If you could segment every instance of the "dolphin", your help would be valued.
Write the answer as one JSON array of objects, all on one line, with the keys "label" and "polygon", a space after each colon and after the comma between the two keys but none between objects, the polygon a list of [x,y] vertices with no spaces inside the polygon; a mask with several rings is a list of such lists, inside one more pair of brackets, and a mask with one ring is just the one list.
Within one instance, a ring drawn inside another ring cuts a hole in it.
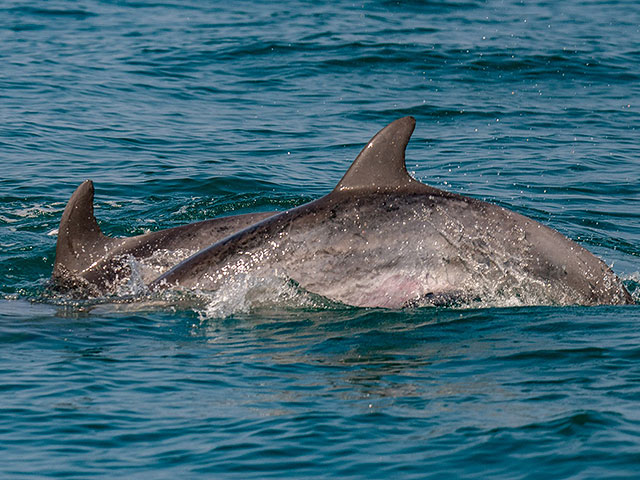
[{"label": "dolphin", "polygon": [[173,228],[156,231],[128,238],[114,238],[103,234],[94,215],[94,188],[92,180],[86,180],[76,190],[71,197],[63,213],[59,227],[51,285],[55,290],[75,292],[83,296],[96,296],[112,293],[119,283],[130,276],[130,258],[140,261],[160,252],[171,252],[162,257],[162,261],[153,262],[152,279],[190,254],[198,251],[233,233],[270,216],[276,212],[262,212],[215,218]]},{"label": "dolphin", "polygon": [[405,167],[405,151],[415,127],[414,117],[403,117],[386,126],[369,141],[332,192],[322,198],[264,219],[236,232],[189,257],[161,275],[148,285],[150,290],[217,291],[232,286],[238,279],[250,277],[262,280],[272,277],[292,280],[307,291],[350,306],[399,308],[409,305],[468,305],[472,306],[629,304],[634,302],[620,280],[604,262],[558,232],[527,217],[493,204],[428,186],[411,177]]}]

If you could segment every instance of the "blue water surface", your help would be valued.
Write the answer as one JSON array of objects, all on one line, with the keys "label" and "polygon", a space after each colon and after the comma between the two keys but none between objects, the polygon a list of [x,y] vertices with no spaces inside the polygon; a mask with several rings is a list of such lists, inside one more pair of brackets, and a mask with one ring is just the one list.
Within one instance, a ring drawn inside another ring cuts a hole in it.
[{"label": "blue water surface", "polygon": [[52,298],[45,286],[53,265],[58,223],[70,194],[87,177],[96,184],[96,213],[106,234],[128,236],[232,213],[285,209],[318,198],[333,188],[367,140],[379,129],[400,116],[413,115],[418,123],[407,152],[408,170],[424,183],[497,203],[555,228],[611,264],[637,301],[640,297],[640,4],[632,0],[504,1],[237,2],[70,0],[35,2],[7,0],[0,5],[0,343],[0,477],[5,478],[500,478],[635,478],[640,468],[640,307],[536,307],[473,309],[422,308],[397,311],[352,308],[305,299],[253,303],[237,297],[217,310],[147,304],[102,304]]}]

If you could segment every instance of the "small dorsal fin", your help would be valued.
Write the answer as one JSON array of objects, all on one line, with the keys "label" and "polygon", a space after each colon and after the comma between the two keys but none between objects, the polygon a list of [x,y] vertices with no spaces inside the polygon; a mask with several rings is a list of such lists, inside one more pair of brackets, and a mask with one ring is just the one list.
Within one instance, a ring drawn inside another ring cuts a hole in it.
[{"label": "small dorsal fin", "polygon": [[355,191],[365,190],[370,191],[395,191],[409,189],[424,185],[414,179],[408,174],[405,164],[405,150],[415,127],[415,118],[408,116],[394,121],[378,132],[368,143],[360,153],[334,190],[334,192]]},{"label": "small dorsal fin", "polygon": [[54,266],[54,274],[66,272],[76,273],[82,270],[92,263],[92,254],[98,246],[107,243],[110,239],[102,234],[94,215],[94,188],[91,180],[86,180],[77,188],[71,197],[63,213],[59,228],[56,249],[56,258]]}]

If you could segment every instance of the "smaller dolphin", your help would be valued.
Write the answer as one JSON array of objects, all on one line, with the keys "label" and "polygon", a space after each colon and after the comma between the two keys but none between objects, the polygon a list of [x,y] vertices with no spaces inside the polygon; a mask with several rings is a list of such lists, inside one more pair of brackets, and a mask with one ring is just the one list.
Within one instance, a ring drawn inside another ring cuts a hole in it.
[{"label": "smaller dolphin", "polygon": [[269,217],[231,235],[189,257],[153,281],[148,287],[153,290],[169,289],[211,291],[227,288],[235,279],[249,277],[263,279],[271,277],[292,279],[309,292],[352,306],[397,308],[413,304],[504,305],[523,305],[542,304],[565,305],[627,304],[634,302],[620,280],[607,265],[582,247],[556,231],[519,214],[487,202],[440,190],[417,181],[408,174],[405,165],[405,150],[415,126],[414,118],[406,117],[395,121],[376,134],[364,148],[333,191],[318,200]]},{"label": "smaller dolphin", "polygon": [[139,260],[147,258],[160,251],[168,251],[173,253],[164,257],[165,265],[156,264],[155,276],[177,263],[188,254],[196,252],[242,229],[274,214],[276,212],[262,212],[216,218],[127,238],[116,238],[105,236],[102,232],[94,215],[94,187],[92,181],[86,180],[74,192],[63,213],[59,228],[56,249],[56,256],[52,276],[52,285],[55,289],[63,291],[73,291],[85,296],[96,296],[110,293],[120,280],[130,275],[128,258]]}]

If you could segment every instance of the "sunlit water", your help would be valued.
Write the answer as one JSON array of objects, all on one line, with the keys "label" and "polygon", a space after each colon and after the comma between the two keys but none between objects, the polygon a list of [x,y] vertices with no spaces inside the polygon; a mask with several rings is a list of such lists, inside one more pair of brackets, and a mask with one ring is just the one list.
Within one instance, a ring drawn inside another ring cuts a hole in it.
[{"label": "sunlit water", "polygon": [[262,3],[59,1],[41,3],[8,1],[0,5],[0,159],[2,163],[0,215],[0,458],[0,476],[8,478],[437,478],[632,478],[640,467],[640,307],[547,307],[468,309],[421,308],[396,311],[348,308],[306,293],[285,280],[264,284],[248,278],[211,297],[127,302],[78,301],[49,295],[45,287],[53,264],[58,221],[71,192],[88,177],[96,184],[96,213],[106,234],[127,236],[233,213],[282,210],[328,194],[373,132],[400,116],[413,115],[418,123],[407,152],[407,167],[418,179],[433,186],[498,203],[559,230],[613,266],[637,300],[640,292],[640,8],[636,2],[292,2],[269,5]]}]

